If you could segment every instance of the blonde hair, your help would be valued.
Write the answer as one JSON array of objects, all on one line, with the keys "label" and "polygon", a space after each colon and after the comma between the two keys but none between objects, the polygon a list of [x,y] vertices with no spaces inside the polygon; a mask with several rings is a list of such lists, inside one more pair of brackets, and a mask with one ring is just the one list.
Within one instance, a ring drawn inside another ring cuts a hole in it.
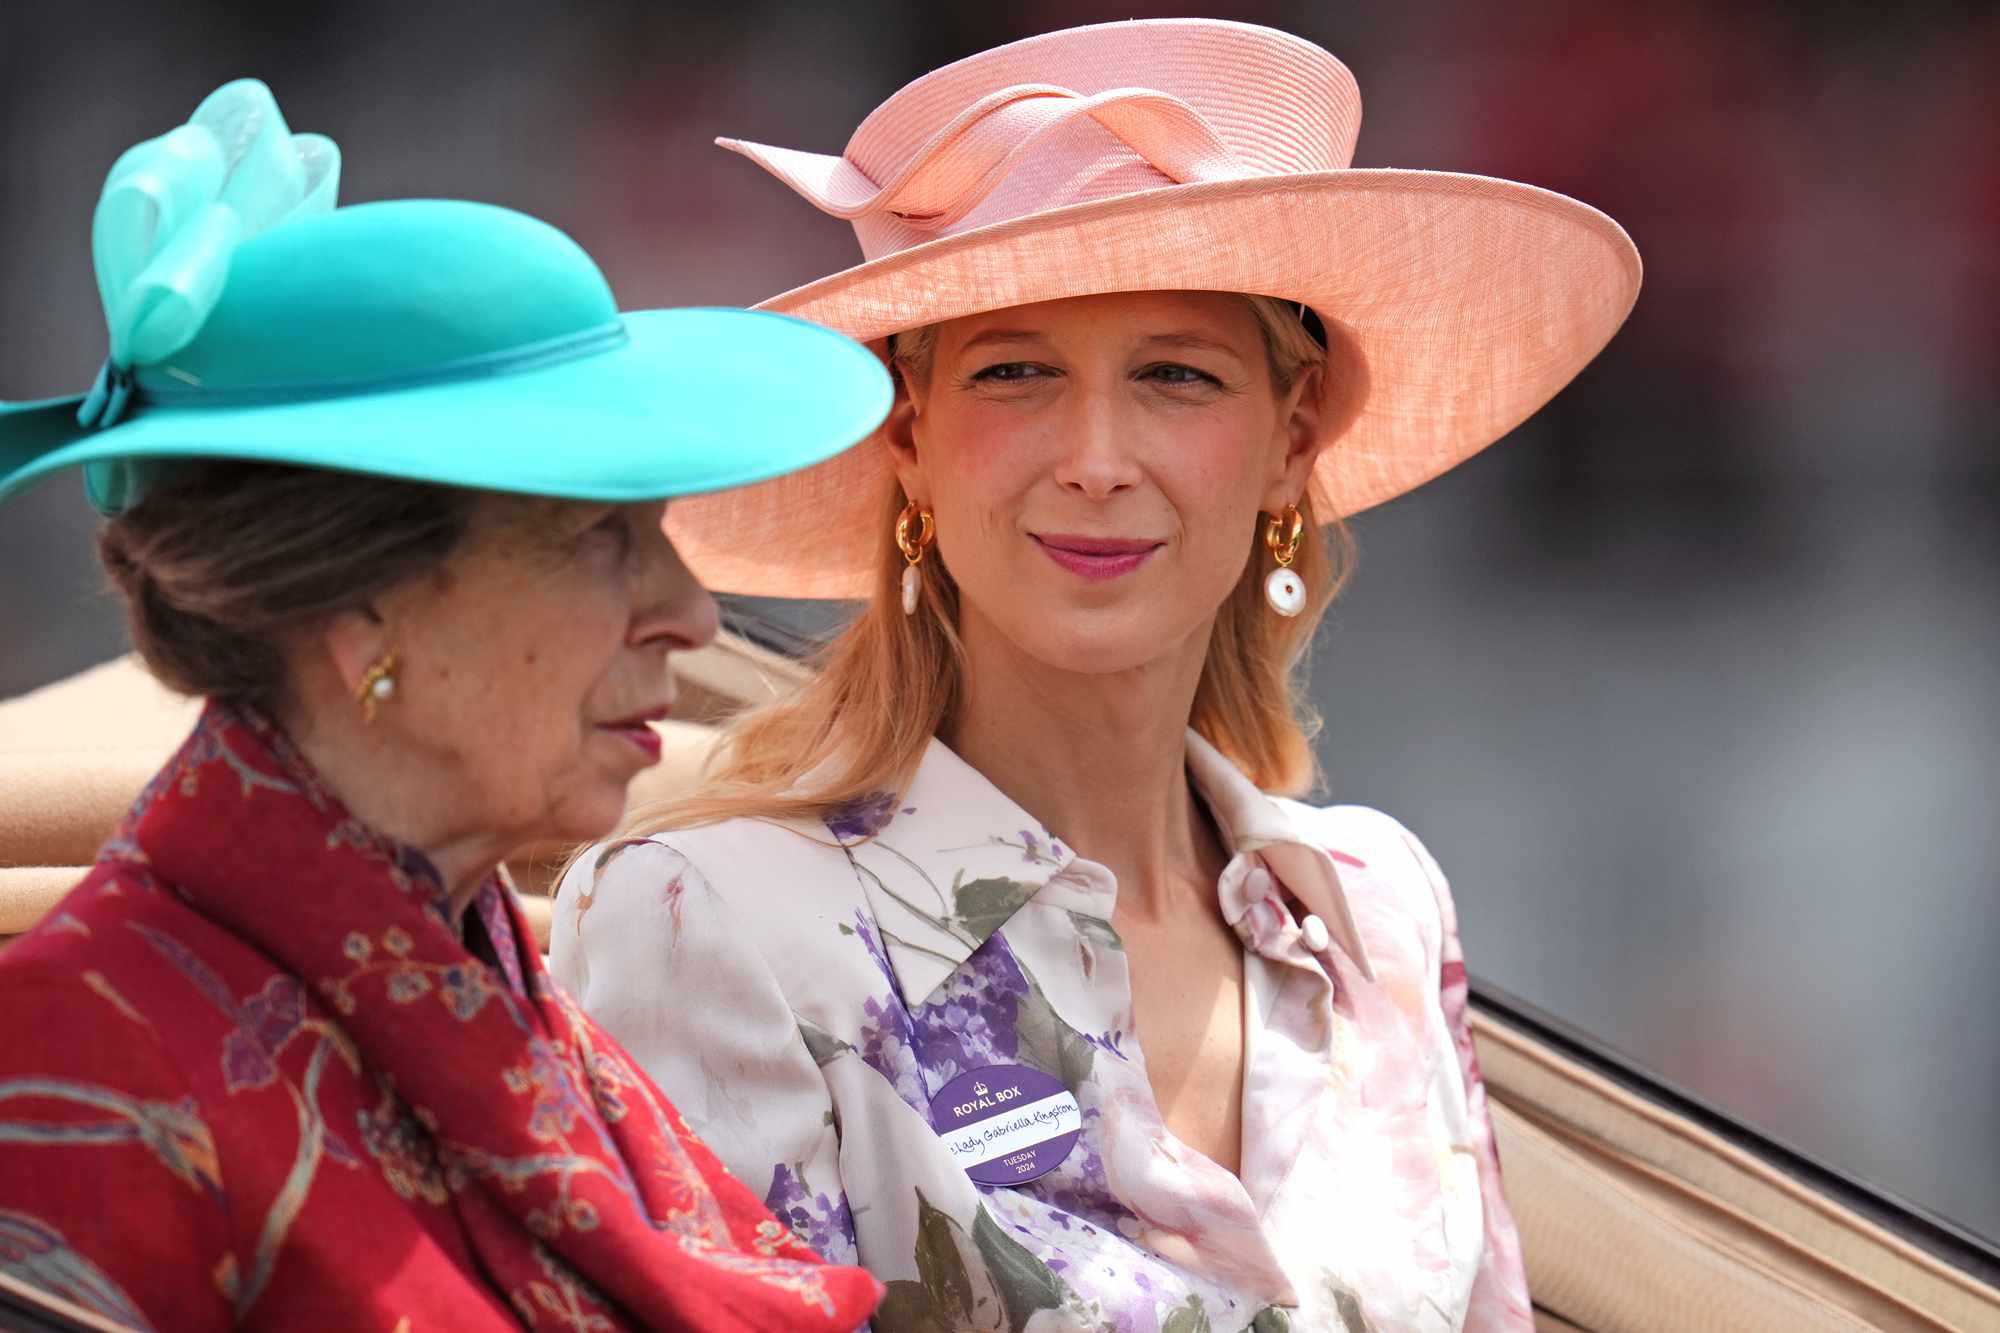
[{"label": "blonde hair", "polygon": [[[627,821],[627,833],[638,836],[741,817],[815,821],[861,798],[906,789],[929,743],[957,710],[966,657],[958,634],[959,588],[939,559],[921,562],[918,613],[902,614],[900,583],[904,562],[893,541],[894,521],[907,502],[893,481],[879,509],[880,554],[873,592],[852,623],[817,654],[813,675],[785,698],[749,710],[725,725],[696,792],[635,810]],[[1304,696],[1298,670],[1321,617],[1352,567],[1352,542],[1336,515],[1323,528],[1309,490],[1299,503],[1305,531],[1293,567],[1308,588],[1307,608],[1295,618],[1277,617],[1264,605],[1261,521],[1247,552],[1243,574],[1218,611],[1190,716],[1191,726],[1269,792],[1300,795],[1314,785],[1316,770],[1311,743],[1320,723]],[[1246,297],[1263,332],[1277,393],[1287,392],[1301,374],[1325,366],[1326,352],[1302,325],[1299,307],[1267,297]],[[936,335],[935,324],[894,338],[891,361],[905,384],[926,382]]]}]

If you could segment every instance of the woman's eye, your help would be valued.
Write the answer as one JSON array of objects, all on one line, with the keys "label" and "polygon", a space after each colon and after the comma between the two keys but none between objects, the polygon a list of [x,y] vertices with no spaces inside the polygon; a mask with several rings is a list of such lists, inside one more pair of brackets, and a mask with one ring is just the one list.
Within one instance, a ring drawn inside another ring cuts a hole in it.
[{"label": "woman's eye", "polygon": [[630,550],[633,542],[633,533],[628,516],[621,510],[615,510],[589,529],[589,535],[594,538],[608,538],[618,551],[622,553]]},{"label": "woman's eye", "polygon": [[995,364],[977,372],[971,377],[974,382],[997,383],[1018,383],[1041,377],[1045,373],[1043,368],[1032,363],[1020,362]]},{"label": "woman's eye", "polygon": [[1159,383],[1176,386],[1219,386],[1220,382],[1216,377],[1187,365],[1176,363],[1159,363],[1146,368],[1141,373],[1141,377]]}]

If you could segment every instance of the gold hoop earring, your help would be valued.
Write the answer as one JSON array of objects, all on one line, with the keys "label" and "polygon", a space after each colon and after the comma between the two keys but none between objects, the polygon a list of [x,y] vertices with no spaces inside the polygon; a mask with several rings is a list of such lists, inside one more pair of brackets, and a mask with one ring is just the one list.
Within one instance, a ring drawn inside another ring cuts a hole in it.
[{"label": "gold hoop earring", "polygon": [[399,664],[399,655],[392,650],[379,659],[367,669],[357,687],[354,696],[366,724],[372,725],[376,720],[379,705],[393,698],[397,685],[395,673]]},{"label": "gold hoop earring", "polygon": [[1306,606],[1306,589],[1302,579],[1290,567],[1298,552],[1303,537],[1304,521],[1296,506],[1287,505],[1282,514],[1270,517],[1266,526],[1264,540],[1278,566],[1265,579],[1264,591],[1267,602],[1276,614],[1288,618],[1298,616]]},{"label": "gold hoop earring", "polygon": [[907,616],[914,615],[919,598],[920,578],[918,567],[935,538],[935,523],[931,510],[911,501],[901,512],[896,523],[895,540],[907,563],[902,575],[901,596],[903,613]]}]

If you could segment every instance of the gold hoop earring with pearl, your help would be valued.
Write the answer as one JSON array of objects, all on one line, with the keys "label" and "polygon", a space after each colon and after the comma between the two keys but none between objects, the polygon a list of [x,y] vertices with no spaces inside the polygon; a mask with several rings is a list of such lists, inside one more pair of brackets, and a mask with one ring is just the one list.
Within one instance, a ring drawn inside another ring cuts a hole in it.
[{"label": "gold hoop earring with pearl", "polygon": [[913,501],[898,516],[895,534],[896,544],[908,563],[902,573],[901,590],[902,611],[907,616],[914,615],[919,599],[921,576],[918,568],[935,537],[935,522],[930,510]]},{"label": "gold hoop earring with pearl", "polygon": [[1304,521],[1296,506],[1288,505],[1281,515],[1270,516],[1263,539],[1278,565],[1265,579],[1264,590],[1267,602],[1276,614],[1288,618],[1298,616],[1305,608],[1307,599],[1304,581],[1290,568],[1302,541]]}]

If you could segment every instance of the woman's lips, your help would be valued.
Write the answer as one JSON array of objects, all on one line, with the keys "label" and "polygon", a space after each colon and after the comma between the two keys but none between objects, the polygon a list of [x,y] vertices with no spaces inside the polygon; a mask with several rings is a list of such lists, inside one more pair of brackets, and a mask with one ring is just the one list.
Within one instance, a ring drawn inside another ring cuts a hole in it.
[{"label": "woman's lips", "polygon": [[614,735],[628,742],[645,755],[649,763],[657,762],[661,758],[663,746],[661,736],[648,724],[668,718],[669,709],[661,708],[648,713],[610,723],[600,724],[598,729]]},{"label": "woman's lips", "polygon": [[1135,570],[1154,554],[1164,543],[1131,539],[1103,538],[1052,534],[1048,535],[1030,534],[1046,555],[1060,567],[1088,581],[1104,581],[1120,577]]}]

